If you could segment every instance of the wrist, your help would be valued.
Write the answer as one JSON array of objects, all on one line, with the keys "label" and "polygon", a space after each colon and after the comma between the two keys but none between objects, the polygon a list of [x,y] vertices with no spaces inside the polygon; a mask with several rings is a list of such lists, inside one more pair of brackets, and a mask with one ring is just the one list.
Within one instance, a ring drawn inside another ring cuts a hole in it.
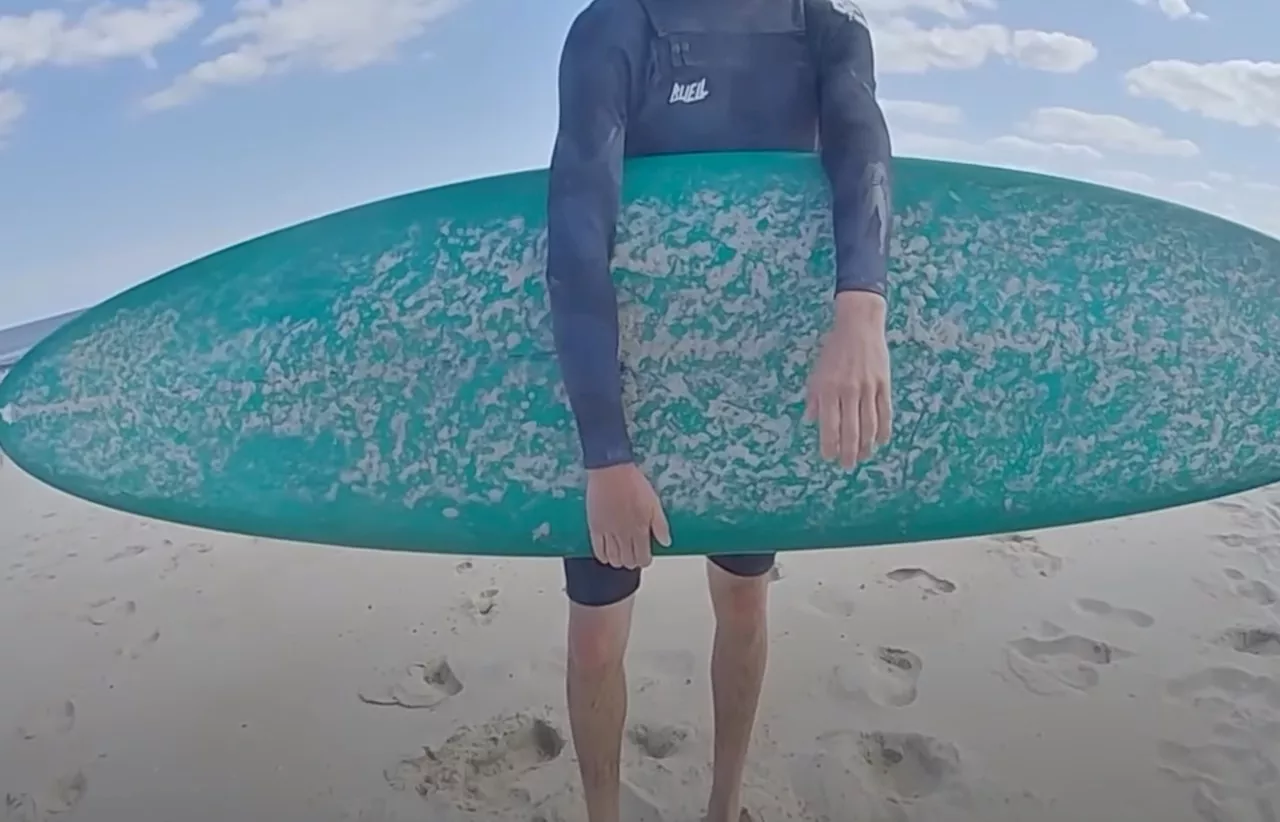
[{"label": "wrist", "polygon": [[836,293],[834,310],[836,326],[862,326],[871,325],[878,328],[883,328],[886,320],[887,308],[887,300],[881,295],[873,291],[849,290]]},{"label": "wrist", "polygon": [[621,472],[634,467],[636,462],[631,458],[621,459],[621,458],[613,461],[591,465],[586,468],[586,472],[588,476],[594,476]]}]

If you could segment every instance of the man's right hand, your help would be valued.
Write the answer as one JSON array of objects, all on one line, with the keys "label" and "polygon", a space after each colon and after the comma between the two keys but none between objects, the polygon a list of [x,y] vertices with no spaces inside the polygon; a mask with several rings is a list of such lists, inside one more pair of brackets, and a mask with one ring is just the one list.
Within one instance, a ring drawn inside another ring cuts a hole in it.
[{"label": "man's right hand", "polygon": [[660,500],[649,481],[633,462],[588,471],[586,499],[588,522],[594,556],[602,563],[618,568],[634,569],[647,567],[652,561],[651,537],[664,547],[671,545],[670,531]]}]

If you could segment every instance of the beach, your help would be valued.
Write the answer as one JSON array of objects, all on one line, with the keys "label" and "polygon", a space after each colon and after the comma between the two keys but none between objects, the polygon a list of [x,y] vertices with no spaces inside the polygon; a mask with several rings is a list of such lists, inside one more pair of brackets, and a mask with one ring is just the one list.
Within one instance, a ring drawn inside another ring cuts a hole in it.
[{"label": "beach", "polygon": [[[0,787],[8,819],[119,822],[494,820],[569,822],[583,819],[563,698],[565,600],[557,561],[399,554],[280,543],[145,520],[78,501],[38,483],[6,461],[0,472]],[[1276,822],[1280,806],[1280,487],[1217,501],[1109,522],[954,542],[783,555],[771,591],[772,649],[745,796],[755,820],[1047,822]],[[627,822],[697,822],[709,787],[711,619],[701,559],[659,557],[641,589],[628,659],[630,708],[624,752]]]}]

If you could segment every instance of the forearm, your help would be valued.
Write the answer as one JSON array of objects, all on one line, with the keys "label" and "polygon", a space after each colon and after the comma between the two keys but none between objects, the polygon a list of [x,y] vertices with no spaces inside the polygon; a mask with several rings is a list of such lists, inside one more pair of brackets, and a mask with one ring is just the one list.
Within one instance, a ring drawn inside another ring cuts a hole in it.
[{"label": "forearm", "polygon": [[574,20],[562,51],[559,80],[559,126],[549,172],[546,275],[557,359],[577,426],[586,468],[599,468],[632,460],[623,409],[618,349],[618,313],[611,263],[622,179],[630,56],[631,40],[644,20],[643,9],[591,4]]},{"label": "forearm", "polygon": [[548,266],[549,295],[555,347],[562,377],[576,422],[586,467],[590,469],[631,461],[632,456],[622,403],[622,391],[618,352],[618,318],[615,292],[609,271],[608,259],[591,259],[573,250],[572,235],[583,227],[563,225],[549,229]]},{"label": "forearm", "polygon": [[833,226],[837,265],[835,291],[839,293],[854,291],[870,292],[883,296],[887,291],[888,249],[892,226],[891,148],[887,127],[879,107],[870,91],[849,74],[830,93],[842,96],[824,121],[823,142],[823,163],[831,185]]},{"label": "forearm", "polygon": [[820,68],[820,139],[823,164],[831,185],[837,270],[835,292],[865,291],[885,296],[887,288],[888,252],[893,219],[891,141],[883,112],[876,98],[875,59],[870,33],[861,14],[834,13],[831,4],[822,1],[810,8]]}]

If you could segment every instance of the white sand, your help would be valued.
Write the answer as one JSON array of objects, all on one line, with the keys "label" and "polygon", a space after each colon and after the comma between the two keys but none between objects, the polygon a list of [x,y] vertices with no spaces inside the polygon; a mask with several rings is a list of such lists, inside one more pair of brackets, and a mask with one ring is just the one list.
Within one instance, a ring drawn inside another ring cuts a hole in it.
[{"label": "white sand", "polygon": [[[0,474],[0,793],[8,793],[8,818],[102,822],[580,820],[574,767],[562,702],[564,604],[558,563],[405,555],[272,543],[150,522],[89,506],[38,484],[7,464]],[[1011,538],[784,556],[772,603],[774,644],[747,796],[761,820],[1047,822],[1276,822],[1280,807],[1280,605],[1280,489],[1165,513]],[[709,610],[700,559],[661,560],[642,588],[629,664],[632,730],[625,754],[632,822],[695,822],[707,790]]]}]

